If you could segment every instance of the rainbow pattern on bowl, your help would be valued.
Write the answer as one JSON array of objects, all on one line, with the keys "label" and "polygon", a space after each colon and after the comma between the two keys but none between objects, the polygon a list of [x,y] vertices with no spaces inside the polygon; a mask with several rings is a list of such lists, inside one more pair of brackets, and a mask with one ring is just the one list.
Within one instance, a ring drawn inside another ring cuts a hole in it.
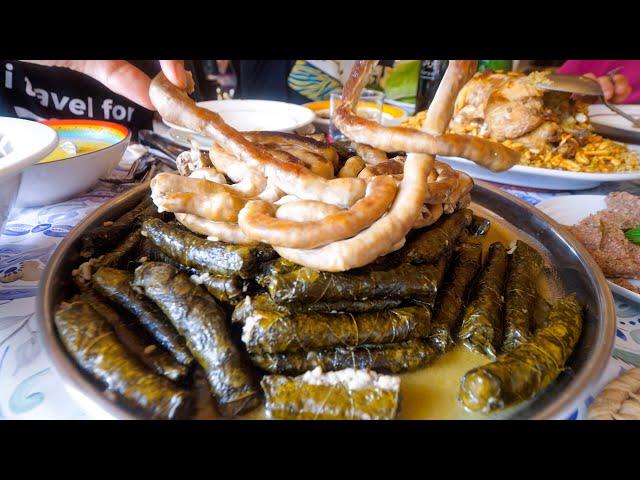
[{"label": "rainbow pattern on bowl", "polygon": [[[54,129],[58,133],[59,141],[59,146],[48,156],[39,162],[40,164],[52,162],[76,157],[106,148],[121,142],[128,138],[129,134],[129,130],[124,126],[110,122],[95,120],[51,120],[43,121],[42,123]],[[64,142],[72,142],[76,149],[76,153],[72,154],[60,147]]]}]

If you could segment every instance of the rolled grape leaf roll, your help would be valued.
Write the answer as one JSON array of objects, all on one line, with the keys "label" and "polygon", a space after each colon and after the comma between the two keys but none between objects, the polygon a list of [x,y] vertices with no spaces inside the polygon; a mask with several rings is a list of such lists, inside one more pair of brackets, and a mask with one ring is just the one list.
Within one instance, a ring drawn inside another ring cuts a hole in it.
[{"label": "rolled grape leaf roll", "polygon": [[174,381],[183,381],[189,373],[188,367],[178,362],[169,352],[159,345],[138,322],[135,318],[129,315],[123,314],[113,308],[110,303],[93,289],[89,289],[71,298],[74,301],[80,301],[90,304],[113,328],[118,339],[122,344],[147,366],[157,373]]},{"label": "rolled grape leaf roll", "polygon": [[446,281],[438,294],[435,313],[429,338],[432,345],[443,352],[453,347],[454,343],[453,339],[457,332],[461,315],[468,295],[469,288],[481,267],[482,253],[482,245],[473,243],[461,243]]},{"label": "rolled grape leaf roll", "polygon": [[364,369],[369,369],[384,373],[399,373],[415,370],[428,364],[436,355],[436,350],[425,341],[420,339],[414,339],[399,343],[379,345],[365,345],[353,348],[343,347],[317,351],[270,354],[255,354],[250,357],[255,365],[270,373],[280,373],[290,375],[300,374],[318,367],[325,371],[334,371],[347,368]]},{"label": "rolled grape leaf roll", "polygon": [[187,347],[184,340],[173,326],[155,304],[137,292],[132,287],[133,275],[128,272],[108,267],[102,267],[93,275],[92,282],[95,289],[105,297],[117,305],[131,313],[137,320],[158,343],[173,355],[175,359],[183,365],[190,366],[193,362],[193,357]]},{"label": "rolled grape leaf roll", "polygon": [[244,278],[249,278],[255,273],[256,261],[256,251],[248,246],[241,246],[208,240],[199,236],[168,224],[158,219],[147,219],[142,226],[142,233],[162,252],[181,264],[198,269],[204,272],[226,275],[238,275]]},{"label": "rolled grape leaf roll", "polygon": [[546,326],[540,328],[528,342],[523,343],[509,352],[500,355],[496,361],[476,368],[466,373],[461,382],[459,397],[466,408],[473,411],[488,412],[510,406],[529,399],[556,379],[561,372],[579,339],[582,328],[582,309],[573,294],[561,299],[553,305]]},{"label": "rolled grape leaf roll", "polygon": [[490,245],[487,261],[477,283],[473,288],[473,296],[464,311],[462,323],[458,336],[468,348],[494,358],[502,340],[502,329],[503,293],[507,272],[508,260],[506,250],[501,243],[497,242]]},{"label": "rolled grape leaf roll", "polygon": [[134,285],[143,289],[146,295],[157,304],[178,331],[186,340],[186,344],[196,360],[205,371],[212,392],[217,401],[221,413],[226,416],[234,416],[256,407],[259,402],[259,389],[250,366],[234,343],[224,313],[213,298],[198,285],[193,283],[186,274],[167,264],[156,262],[146,262],[135,270]]},{"label": "rolled grape leaf roll", "polygon": [[267,301],[262,301],[258,305],[252,304],[252,297],[246,297],[242,308],[250,310],[243,327],[242,339],[249,353],[274,353],[317,350],[333,347],[354,347],[365,344],[380,344],[400,342],[413,338],[422,338],[427,336],[430,328],[431,310],[426,306],[416,306],[393,309],[381,312],[359,313],[287,313],[277,310],[277,306]]},{"label": "rolled grape leaf roll", "polygon": [[449,255],[456,243],[471,223],[472,219],[472,211],[468,209],[464,209],[453,213],[454,214],[444,216],[432,226],[425,230],[420,232],[417,236],[409,240],[406,245],[397,252],[391,256],[397,261],[413,263],[434,263],[443,256]]},{"label": "rolled grape leaf roll", "polygon": [[428,304],[434,303],[438,287],[446,267],[447,259],[443,258],[435,265],[418,265],[404,264],[389,270],[367,270],[356,273],[338,273],[324,272],[304,267],[284,273],[272,275],[264,283],[272,299],[278,304],[306,304],[319,302],[366,301],[373,299],[416,299]]},{"label": "rolled grape leaf roll", "polygon": [[532,329],[533,317],[537,295],[536,287],[538,278],[544,265],[544,261],[538,251],[522,241],[516,240],[516,247],[509,260],[510,266],[506,284],[505,294],[504,339],[502,347],[504,351],[510,351],[526,341],[530,338]]},{"label": "rolled grape leaf roll", "polygon": [[288,377],[280,375],[271,375],[263,377],[261,385],[265,393],[267,414],[271,417],[279,419],[302,420],[392,420],[398,413],[400,378],[393,376],[379,375],[374,372],[366,370],[345,369],[340,371],[323,373],[319,367],[298,377]]},{"label": "rolled grape leaf roll", "polygon": [[89,304],[83,301],[76,301],[61,307],[55,314],[55,322],[59,336],[68,351],[82,369],[106,386],[110,390],[120,395],[129,404],[140,409],[152,418],[162,419],[185,418],[193,412],[193,399],[190,393],[177,387],[169,380],[154,373],[120,343],[111,325]]}]

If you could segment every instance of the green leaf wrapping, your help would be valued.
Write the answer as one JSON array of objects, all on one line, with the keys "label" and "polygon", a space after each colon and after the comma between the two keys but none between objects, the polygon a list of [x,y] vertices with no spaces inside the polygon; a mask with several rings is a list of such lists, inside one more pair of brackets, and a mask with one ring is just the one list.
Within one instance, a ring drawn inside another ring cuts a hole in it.
[{"label": "green leaf wrapping", "polygon": [[457,334],[461,315],[468,293],[469,288],[481,267],[482,255],[482,245],[473,243],[461,243],[447,278],[439,292],[431,332],[429,336],[430,343],[442,353],[454,346],[453,336]]},{"label": "green leaf wrapping", "polygon": [[554,304],[550,313],[548,323],[537,331],[530,341],[522,344],[510,352],[500,355],[495,362],[476,368],[466,373],[461,382],[460,398],[466,408],[476,411],[488,412],[506,407],[527,400],[554,381],[561,372],[579,339],[582,328],[582,308],[578,303],[574,294],[563,298]]},{"label": "green leaf wrapping", "polygon": [[244,282],[238,275],[227,275],[206,273],[191,267],[186,266],[182,264],[165,254],[156,247],[145,237],[142,242],[141,256],[149,260],[156,261],[169,264],[186,273],[192,277],[194,276],[198,278],[198,282],[202,284],[212,296],[221,302],[234,304],[238,302],[243,292]]},{"label": "green leaf wrapping", "polygon": [[406,245],[395,253],[389,256],[395,260],[406,263],[434,263],[444,256],[449,256],[458,240],[472,222],[472,211],[467,209],[457,211],[452,214],[444,216],[432,226],[425,230],[420,232],[414,237],[408,240]]},{"label": "green leaf wrapping", "polygon": [[155,340],[158,344],[165,348],[181,364],[189,366],[193,363],[193,357],[187,348],[184,340],[156,305],[135,291],[131,286],[133,275],[125,271],[102,266],[92,277],[93,286],[101,295],[132,314],[137,320]]},{"label": "green leaf wrapping", "polygon": [[415,339],[400,343],[379,345],[365,345],[354,348],[342,347],[318,351],[271,354],[253,354],[251,358],[255,365],[270,373],[280,373],[290,375],[300,374],[318,367],[325,371],[335,371],[347,368],[368,369],[384,373],[398,373],[410,371],[426,366],[436,355],[436,351],[426,341]]},{"label": "green leaf wrapping", "polygon": [[282,305],[274,303],[267,293],[255,295],[237,304],[232,315],[232,323],[244,324],[246,318],[252,314],[254,308],[270,310],[276,310],[285,314],[314,312],[317,313],[352,313],[379,312],[399,306],[403,300],[379,299],[373,299],[365,301],[341,301],[329,303],[325,302],[319,302],[311,304],[294,304]]},{"label": "green leaf wrapping", "polygon": [[59,309],[55,316],[55,323],[60,337],[67,350],[82,369],[106,386],[110,390],[120,395],[125,402],[143,411],[152,418],[162,419],[187,418],[193,412],[193,401],[191,393],[178,388],[169,380],[152,372],[118,340],[112,326],[90,304],[83,301],[76,301]]},{"label": "green leaf wrapping", "polygon": [[123,316],[109,304],[107,300],[100,295],[93,289],[88,289],[73,297],[73,301],[79,300],[90,304],[113,328],[119,341],[141,361],[155,372],[174,381],[184,381],[189,371],[188,367],[180,363],[166,350],[157,344],[153,338],[141,327],[136,319],[128,315]]},{"label": "green leaf wrapping", "polygon": [[475,236],[483,236],[487,234],[490,229],[491,225],[491,221],[483,217],[473,214],[471,223],[469,226],[469,231],[470,235]]},{"label": "green leaf wrapping", "polygon": [[96,270],[103,266],[118,267],[124,266],[136,253],[143,237],[140,229],[136,229],[127,235],[122,242],[118,244],[109,252],[96,258],[92,258],[82,263],[77,269],[73,271],[73,281],[80,290],[90,289],[91,277]]},{"label": "green leaf wrapping", "polygon": [[240,308],[247,320],[244,324],[242,338],[249,353],[274,353],[319,350],[335,347],[354,347],[365,344],[380,344],[401,342],[409,339],[426,337],[430,331],[431,311],[429,307],[421,306],[398,308],[381,312],[361,313],[290,313],[279,310],[276,305],[262,297],[256,304],[251,297],[246,297]]},{"label": "green leaf wrapping", "polygon": [[199,286],[191,282],[188,276],[171,265],[155,262],[147,262],[137,268],[134,277],[134,285],[143,289],[146,296],[157,304],[178,331],[186,340],[189,349],[206,374],[212,392],[217,401],[220,412],[226,416],[234,416],[253,408],[259,404],[259,391],[250,366],[234,343],[224,313],[213,298]]},{"label": "green leaf wrapping", "polygon": [[473,288],[473,295],[464,311],[462,323],[458,336],[468,348],[491,357],[495,358],[496,352],[502,341],[502,325],[503,293],[507,272],[508,260],[506,250],[501,243],[497,242],[490,245],[487,261],[477,283]]},{"label": "green leaf wrapping", "polygon": [[266,409],[272,418],[294,420],[391,420],[397,415],[399,400],[399,394],[397,390],[385,389],[375,386],[358,389],[350,389],[345,384],[330,385],[314,384],[305,381],[302,376],[296,377],[289,377],[278,375],[264,376],[261,382],[266,401]]},{"label": "green leaf wrapping", "polygon": [[143,223],[142,232],[159,250],[181,264],[209,273],[225,275],[238,275],[243,278],[249,278],[255,273],[256,261],[256,251],[248,246],[240,246],[211,241],[163,222],[158,219],[148,219]]},{"label": "green leaf wrapping", "polygon": [[139,227],[141,223],[141,219],[158,214],[156,209],[150,197],[146,196],[143,200],[132,209],[114,221],[94,228],[80,238],[80,245],[81,256],[87,258],[97,256],[112,248],[113,245],[121,241],[134,229]]},{"label": "green leaf wrapping", "polygon": [[536,283],[544,265],[544,260],[538,251],[521,241],[517,239],[516,248],[509,261],[510,266],[505,290],[504,325],[504,340],[502,346],[503,351],[510,351],[529,339],[531,335],[533,316],[537,294]]},{"label": "green leaf wrapping", "polygon": [[265,284],[272,299],[278,304],[304,304],[320,302],[365,301],[372,299],[415,299],[427,304],[434,304],[438,286],[442,280],[446,266],[446,259],[442,258],[436,265],[419,265],[404,264],[389,270],[367,270],[356,273],[337,273],[323,272],[304,267],[284,273],[269,276]]}]

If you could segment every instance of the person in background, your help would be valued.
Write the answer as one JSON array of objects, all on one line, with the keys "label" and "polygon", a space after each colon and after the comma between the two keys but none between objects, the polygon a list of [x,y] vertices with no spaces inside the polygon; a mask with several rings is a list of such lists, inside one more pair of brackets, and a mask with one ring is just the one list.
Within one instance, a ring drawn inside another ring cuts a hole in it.
[{"label": "person in background", "polygon": [[[233,62],[234,68],[238,75],[238,85],[235,98],[275,100],[299,104],[328,99],[332,90],[342,87],[349,75],[355,60],[242,60]],[[379,66],[391,66],[394,60],[381,60]]]},{"label": "person in background", "polygon": [[162,70],[170,81],[181,88],[186,87],[186,75],[183,61],[173,60],[148,61],[100,60],[52,60],[20,61],[0,60],[0,115],[36,120],[55,118],[60,119],[75,118],[105,120],[122,124],[134,131],[152,127],[153,109],[148,93],[151,78]]},{"label": "person in background", "polygon": [[[635,104],[640,103],[640,60],[568,60],[555,71],[560,74],[577,75],[582,75],[597,80],[600,84],[603,90],[605,98],[613,103],[630,103]],[[609,73],[617,69],[617,73],[611,74]]]}]

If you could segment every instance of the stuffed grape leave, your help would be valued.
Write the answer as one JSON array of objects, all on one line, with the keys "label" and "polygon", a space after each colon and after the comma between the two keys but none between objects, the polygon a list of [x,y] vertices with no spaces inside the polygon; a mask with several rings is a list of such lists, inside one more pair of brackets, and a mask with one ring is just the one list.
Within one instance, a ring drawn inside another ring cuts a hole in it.
[{"label": "stuffed grape leave", "polygon": [[473,295],[464,311],[462,323],[458,336],[468,348],[495,359],[496,352],[502,341],[502,326],[503,292],[507,273],[508,259],[505,247],[497,241],[490,246],[486,265],[481,273],[477,283],[473,288]]},{"label": "stuffed grape leave", "polygon": [[483,236],[487,234],[490,229],[491,225],[491,221],[483,217],[473,214],[471,223],[468,228],[469,234],[472,236]]},{"label": "stuffed grape leave", "polygon": [[257,308],[272,309],[288,314],[297,313],[353,313],[380,312],[400,306],[403,300],[383,299],[373,299],[365,301],[356,301],[320,302],[309,304],[290,304],[286,305],[278,304],[272,301],[268,293],[263,293],[251,296],[250,300],[246,299],[236,305],[232,315],[232,322],[235,323],[243,324],[248,316],[252,313],[254,306]]},{"label": "stuffed grape leave", "polygon": [[137,229],[126,236],[126,238],[113,249],[107,253],[97,258],[92,258],[87,261],[82,263],[76,270],[72,271],[73,281],[80,290],[89,289],[93,273],[101,267],[106,266],[116,267],[125,265],[136,253],[141,242],[142,236],[140,229]]},{"label": "stuffed grape leave", "polygon": [[256,251],[248,246],[241,246],[212,241],[206,239],[168,224],[158,219],[148,219],[143,223],[142,232],[159,250],[181,264],[206,272],[230,276],[237,275],[243,278],[249,278],[255,273],[256,263]]},{"label": "stuffed grape leave", "polygon": [[421,339],[414,339],[399,343],[379,345],[363,345],[355,348],[343,347],[317,351],[267,354],[253,354],[251,358],[255,365],[268,372],[290,375],[300,374],[318,367],[325,371],[335,371],[347,368],[362,369],[370,369],[377,372],[390,373],[400,373],[414,370],[424,367],[435,357],[437,352],[425,341]]},{"label": "stuffed grape leave", "polygon": [[81,240],[81,256],[86,257],[95,257],[109,251],[115,243],[121,242],[131,231],[140,229],[144,220],[151,218],[164,218],[168,213],[159,213],[156,207],[149,197],[144,200],[132,210],[128,212],[113,222],[106,222],[83,236]]},{"label": "stuffed grape leave", "polygon": [[436,265],[419,265],[403,264],[387,271],[367,270],[356,273],[336,273],[324,272],[304,267],[285,273],[271,275],[264,283],[272,299],[278,304],[307,304],[319,302],[366,301],[373,299],[415,299],[427,304],[433,304],[440,283],[446,267],[446,259],[442,258]]},{"label": "stuffed grape leave", "polygon": [[319,368],[297,377],[288,377],[280,375],[270,375],[263,377],[261,384],[266,400],[266,411],[271,418],[297,420],[392,420],[398,413],[400,380],[398,377],[382,376],[370,371],[348,369],[336,372],[323,373]]},{"label": "stuffed grape leave", "polygon": [[204,286],[211,295],[217,300],[221,302],[234,304],[238,302],[245,288],[244,281],[238,276],[234,275],[230,276],[228,275],[212,274],[208,272],[203,272],[194,268],[183,265],[173,259],[156,248],[148,239],[144,238],[141,243],[142,247],[140,252],[142,261],[151,260],[169,264],[186,273],[190,276],[193,281]]},{"label": "stuffed grape leave", "polygon": [[461,243],[445,283],[438,294],[438,298],[431,333],[429,337],[432,345],[443,353],[455,345],[453,338],[459,327],[459,321],[469,292],[469,288],[481,267],[482,255],[482,245],[474,243]]},{"label": "stuffed grape leave", "polygon": [[189,366],[193,363],[193,357],[187,347],[184,340],[155,304],[151,302],[132,288],[133,275],[125,271],[107,267],[102,267],[93,275],[92,282],[95,289],[106,298],[125,310],[131,313],[153,338],[160,345],[170,352],[179,363]]},{"label": "stuffed grape leave", "polygon": [[162,419],[187,418],[193,411],[193,399],[190,393],[175,386],[170,380],[154,373],[147,367],[120,342],[109,322],[98,313],[90,304],[83,301],[75,301],[61,307],[56,313],[54,321],[60,338],[66,349],[82,369],[104,385],[108,390],[116,393],[128,404],[143,411],[152,418]]},{"label": "stuffed grape leave", "polygon": [[510,267],[505,290],[505,314],[504,318],[505,328],[504,342],[501,348],[505,351],[510,351],[529,339],[531,334],[535,304],[538,296],[536,286],[538,278],[544,265],[544,260],[538,251],[524,242],[517,240],[515,249],[510,258]]},{"label": "stuffed grape leave", "polygon": [[430,307],[416,306],[393,309],[381,312],[361,313],[286,313],[278,310],[276,305],[267,300],[261,299],[256,306],[251,297],[246,297],[241,309],[249,312],[243,327],[242,339],[249,353],[273,353],[318,350],[334,347],[354,347],[365,344],[380,344],[400,342],[410,339],[427,337],[430,329],[431,313]]},{"label": "stuffed grape leave", "polygon": [[531,339],[510,351],[499,356],[495,362],[471,370],[461,379],[460,398],[465,407],[473,411],[489,412],[516,404],[530,398],[554,381],[564,368],[580,337],[582,328],[582,309],[573,293],[553,304],[547,325],[539,329]]},{"label": "stuffed grape leave", "polygon": [[188,367],[180,363],[166,350],[157,344],[153,338],[140,326],[135,318],[122,314],[111,306],[108,301],[91,288],[72,298],[72,301],[80,301],[90,304],[112,327],[119,341],[131,352],[148,367],[155,372],[173,381],[182,382],[187,376],[189,372]]},{"label": "stuffed grape leave", "polygon": [[91,230],[80,238],[80,248],[81,256],[86,258],[95,257],[111,249],[114,244],[121,241],[134,229],[140,226],[140,222],[138,220],[141,216],[150,214],[149,207],[153,207],[152,199],[146,195],[143,200],[131,210],[112,222],[108,222]]},{"label": "stuffed grape leave", "polygon": [[455,245],[472,221],[472,211],[468,209],[459,210],[450,215],[444,216],[430,228],[417,234],[414,238],[410,239],[404,247],[391,256],[397,261],[411,263],[434,263],[443,256],[450,255]]},{"label": "stuffed grape leave", "polygon": [[146,296],[157,304],[181,335],[186,339],[187,345],[196,360],[205,371],[212,392],[217,401],[221,413],[225,416],[236,416],[255,407],[259,404],[259,389],[249,364],[233,341],[225,315],[211,295],[190,280],[186,274],[167,264],[156,262],[147,262],[136,269],[133,284],[143,289]]}]

